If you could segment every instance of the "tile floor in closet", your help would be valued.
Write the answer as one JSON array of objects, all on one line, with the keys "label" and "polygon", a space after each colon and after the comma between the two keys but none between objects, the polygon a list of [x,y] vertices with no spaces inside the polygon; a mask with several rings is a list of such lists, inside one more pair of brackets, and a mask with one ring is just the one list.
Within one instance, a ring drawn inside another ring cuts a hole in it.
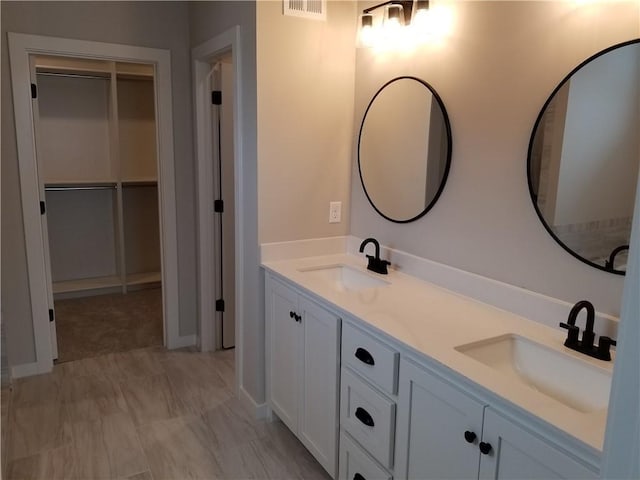
[{"label": "tile floor in closet", "polygon": [[203,354],[190,350],[168,351],[160,346],[121,353],[109,354],[57,365],[52,373],[15,381],[11,389],[2,391],[3,421],[2,454],[4,479],[129,479],[133,480],[188,479],[330,479],[325,471],[282,423],[257,420],[243,408],[234,394],[234,350]]}]

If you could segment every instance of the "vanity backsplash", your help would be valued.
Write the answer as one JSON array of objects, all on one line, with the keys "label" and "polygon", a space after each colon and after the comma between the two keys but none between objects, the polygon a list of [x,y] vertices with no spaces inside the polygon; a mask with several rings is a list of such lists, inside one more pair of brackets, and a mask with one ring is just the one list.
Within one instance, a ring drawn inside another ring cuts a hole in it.
[{"label": "vanity backsplash", "polygon": [[[565,301],[482,276],[381,245],[381,258],[391,261],[391,270],[396,270],[490,305],[530,319],[557,329],[559,320],[566,320],[573,305],[583,298],[578,298],[573,301]],[[366,259],[358,250],[363,239],[352,236],[328,237],[327,238],[265,244],[261,245],[261,258],[262,262],[347,253],[347,254],[362,257],[365,265]],[[595,303],[595,332],[617,339],[618,318],[598,311],[598,305]]]}]

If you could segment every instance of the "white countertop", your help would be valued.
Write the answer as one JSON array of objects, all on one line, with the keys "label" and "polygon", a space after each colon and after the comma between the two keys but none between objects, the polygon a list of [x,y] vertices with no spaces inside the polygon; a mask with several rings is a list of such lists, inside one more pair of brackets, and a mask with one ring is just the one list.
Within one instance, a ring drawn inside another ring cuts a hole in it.
[{"label": "white countertop", "polygon": [[[453,292],[411,276],[392,270],[386,275],[379,275],[366,271],[366,258],[343,254],[263,262],[263,267],[297,284],[305,290],[324,299],[330,304],[395,339],[418,353],[426,355],[503,399],[554,426],[599,452],[602,452],[606,422],[606,410],[584,413],[564,405],[556,400],[523,385],[513,382],[491,368],[455,350],[457,346],[506,334],[517,334],[561,352],[574,356],[599,368],[611,371],[614,363],[595,360],[563,346],[566,332],[550,327]],[[340,291],[318,278],[300,271],[306,267],[338,265],[346,265],[388,281],[389,285],[358,291]]]}]

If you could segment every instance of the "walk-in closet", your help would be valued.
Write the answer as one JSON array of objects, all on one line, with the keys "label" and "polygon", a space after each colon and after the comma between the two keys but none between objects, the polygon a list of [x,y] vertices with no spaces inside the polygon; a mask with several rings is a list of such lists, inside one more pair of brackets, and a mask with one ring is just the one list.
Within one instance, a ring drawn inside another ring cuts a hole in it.
[{"label": "walk-in closet", "polygon": [[60,57],[33,56],[32,71],[38,176],[45,200],[41,206],[44,232],[47,237],[50,299],[53,338],[57,340],[57,361],[68,361],[100,354],[162,344],[163,338],[160,231],[158,191],[154,74],[153,65]]}]

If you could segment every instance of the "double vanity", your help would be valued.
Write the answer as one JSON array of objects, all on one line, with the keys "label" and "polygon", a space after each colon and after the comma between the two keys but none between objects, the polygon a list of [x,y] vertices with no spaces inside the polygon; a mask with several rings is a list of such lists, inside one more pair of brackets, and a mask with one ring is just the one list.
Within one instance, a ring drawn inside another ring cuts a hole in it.
[{"label": "double vanity", "polygon": [[[583,300],[574,305],[446,266],[407,253],[394,251],[394,267],[388,270],[377,241],[368,238],[358,247],[352,244],[340,249],[292,254],[299,246],[292,242],[281,246],[288,255],[264,255],[267,401],[269,409],[288,426],[333,478],[344,480],[399,479],[533,479],[586,479],[599,477],[613,367],[610,351],[616,319],[597,317],[592,303]],[[592,56],[567,75],[545,103],[535,123],[527,156],[527,179],[534,208],[550,235],[572,256],[590,266],[612,274],[624,275],[626,262],[617,255],[628,250],[635,184],[623,188],[638,172],[636,137],[616,134],[616,154],[601,155],[605,142],[588,129],[607,131],[609,124],[624,125],[617,131],[636,131],[637,117],[626,120],[624,108],[612,110],[611,120],[594,101],[594,82],[605,77],[607,85],[615,65],[638,65],[639,38],[610,47]],[[401,76],[386,82],[374,95],[364,113],[358,137],[358,170],[364,194],[372,207],[383,219],[399,224],[419,221],[434,206],[444,189],[452,160],[452,130],[444,102],[432,85],[414,76]],[[620,76],[621,85],[612,88],[623,106],[638,93],[637,73]],[[584,308],[588,314],[582,334],[576,321]],[[598,165],[598,175],[584,175],[586,163]],[[375,255],[362,255],[369,242],[375,246]],[[612,197],[623,199],[619,208],[607,204]],[[612,157],[627,167],[612,168]],[[600,336],[595,346],[595,325]]]},{"label": "double vanity", "polygon": [[604,436],[613,362],[594,359],[563,346],[564,332],[392,269],[385,275],[368,272],[364,256],[336,254],[262,262],[265,270],[267,403],[272,413],[282,420],[334,478],[351,480],[405,478],[597,478]]}]

